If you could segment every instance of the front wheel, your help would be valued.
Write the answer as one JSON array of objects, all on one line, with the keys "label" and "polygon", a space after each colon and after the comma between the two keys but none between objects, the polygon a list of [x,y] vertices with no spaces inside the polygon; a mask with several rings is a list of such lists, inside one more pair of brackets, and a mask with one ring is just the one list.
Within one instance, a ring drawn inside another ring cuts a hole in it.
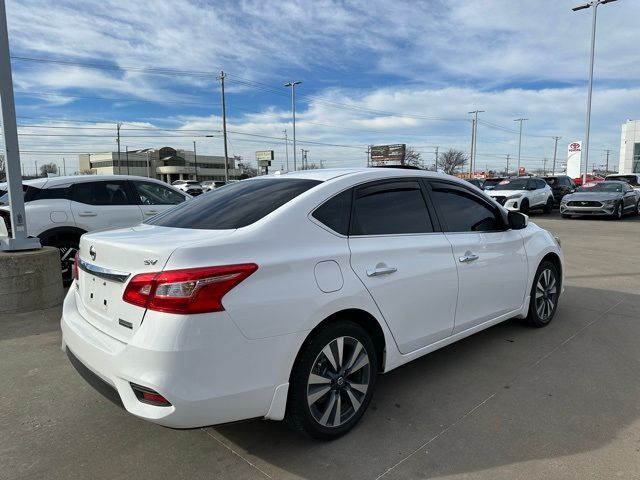
[{"label": "front wheel", "polygon": [[621,202],[617,204],[616,208],[613,213],[613,218],[617,220],[621,220],[623,217],[624,211],[624,207],[622,202]]},{"label": "front wheel", "polygon": [[70,285],[73,279],[73,272],[75,261],[75,255],[79,247],[79,240],[71,238],[64,238],[42,243],[44,245],[58,248],[60,254],[61,272],[63,284],[66,287]]},{"label": "front wheel", "polygon": [[529,203],[528,199],[523,199],[520,206],[520,212],[524,214],[528,214],[529,212]]},{"label": "front wheel", "polygon": [[554,203],[553,197],[549,197],[544,208],[543,209],[544,213],[548,213],[547,214],[551,213],[553,209]]},{"label": "front wheel", "polygon": [[636,204],[635,208],[633,212],[633,215],[636,216],[640,215],[640,199]]},{"label": "front wheel", "polygon": [[560,280],[558,271],[554,264],[548,261],[543,261],[537,269],[531,291],[531,296],[527,318],[532,325],[536,327],[543,327],[549,324],[555,316],[560,292]]},{"label": "front wheel", "polygon": [[365,330],[354,322],[343,320],[329,325],[316,332],[303,346],[291,376],[289,395],[285,420],[292,429],[300,431],[313,438],[321,440],[332,440],[345,434],[357,424],[367,408],[372,396],[377,372],[377,359],[373,342]]}]

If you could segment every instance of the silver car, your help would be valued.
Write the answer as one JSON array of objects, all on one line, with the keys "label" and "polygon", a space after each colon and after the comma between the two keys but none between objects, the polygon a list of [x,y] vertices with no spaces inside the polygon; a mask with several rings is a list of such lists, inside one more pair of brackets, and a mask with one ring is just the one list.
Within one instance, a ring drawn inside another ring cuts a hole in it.
[{"label": "silver car", "polygon": [[609,216],[620,219],[626,214],[638,215],[640,207],[640,192],[634,190],[626,181],[606,181],[581,187],[574,193],[564,196],[560,204],[560,213],[563,218],[569,218],[576,215]]}]

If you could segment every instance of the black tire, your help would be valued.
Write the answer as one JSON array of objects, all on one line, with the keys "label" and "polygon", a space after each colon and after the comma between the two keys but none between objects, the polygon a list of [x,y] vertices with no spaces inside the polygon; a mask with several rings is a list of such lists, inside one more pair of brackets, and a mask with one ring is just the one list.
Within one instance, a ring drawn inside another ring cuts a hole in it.
[{"label": "black tire", "polygon": [[564,213],[561,213],[561,217],[564,218],[568,219],[572,218],[572,215]]},{"label": "black tire", "polygon": [[65,237],[61,238],[57,238],[50,241],[42,241],[43,245],[55,247],[59,249],[61,262],[61,273],[64,287],[68,286],[72,283],[73,277],[73,270],[75,262],[75,254],[79,247],[79,239],[71,237]]},{"label": "black tire", "polygon": [[536,272],[531,290],[531,296],[527,318],[531,325],[538,328],[547,326],[553,319],[557,310],[559,296],[561,287],[559,274],[555,265],[548,261],[543,261],[539,266]]},{"label": "black tire", "polygon": [[554,202],[553,197],[550,197],[547,201],[545,206],[543,209],[544,213],[546,213],[548,214],[552,212],[554,206]]},{"label": "black tire", "polygon": [[636,216],[640,215],[640,199],[636,204],[636,206],[633,212],[633,215]]},{"label": "black tire", "polygon": [[[312,438],[326,441],[335,439],[345,434],[356,425],[366,410],[372,397],[378,370],[378,362],[374,345],[368,334],[359,324],[346,320],[341,320],[330,324],[314,333],[304,344],[299,354],[290,378],[290,385],[285,420],[289,427],[303,433]],[[342,339],[342,356],[336,356],[339,346],[340,339]],[[325,350],[332,354],[332,360],[325,354]],[[363,393],[363,386],[367,387]],[[352,358],[355,352],[356,358]]]},{"label": "black tire", "polygon": [[619,202],[616,207],[612,215],[612,218],[616,220],[620,220],[623,218],[624,214],[624,207],[622,202]]},{"label": "black tire", "polygon": [[521,203],[519,211],[524,214],[528,214],[529,212],[529,203],[528,199],[523,199]]}]

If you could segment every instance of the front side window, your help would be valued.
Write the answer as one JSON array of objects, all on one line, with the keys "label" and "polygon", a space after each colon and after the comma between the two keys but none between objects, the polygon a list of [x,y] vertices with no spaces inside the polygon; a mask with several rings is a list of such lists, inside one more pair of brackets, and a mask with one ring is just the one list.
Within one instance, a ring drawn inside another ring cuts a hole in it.
[{"label": "front side window", "polygon": [[353,209],[351,225],[351,235],[378,235],[401,234],[413,234],[433,232],[433,228],[425,200],[418,182],[412,181],[400,182],[396,181],[388,184],[380,184],[373,186],[361,188],[356,192]]},{"label": "front side window", "polygon": [[432,196],[435,205],[444,223],[443,228],[449,232],[486,232],[503,230],[503,225],[498,210],[465,189],[445,183],[437,182],[431,182]]},{"label": "front side window", "polygon": [[138,181],[133,181],[134,187],[141,204],[144,205],[176,205],[185,201],[185,197],[171,189],[165,186],[150,182]]},{"label": "front side window", "polygon": [[229,184],[222,188],[216,189],[149,219],[144,223],[161,226],[179,228],[220,230],[241,228],[254,223],[306,191],[321,183],[315,180],[282,178],[267,178],[263,179],[253,179]]},{"label": "front side window", "polygon": [[125,182],[121,181],[106,181],[102,182],[84,182],[75,184],[73,188],[72,200],[80,203],[92,205],[126,205],[130,204],[126,190]]}]

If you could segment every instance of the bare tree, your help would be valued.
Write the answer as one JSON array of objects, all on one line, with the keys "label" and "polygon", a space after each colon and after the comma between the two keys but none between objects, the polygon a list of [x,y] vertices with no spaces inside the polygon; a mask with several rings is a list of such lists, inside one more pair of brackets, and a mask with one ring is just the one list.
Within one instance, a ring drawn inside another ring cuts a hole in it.
[{"label": "bare tree", "polygon": [[257,169],[247,164],[243,163],[239,157],[235,157],[240,161],[237,161],[237,167],[240,171],[239,179],[245,179],[255,177],[258,173]]},{"label": "bare tree", "polygon": [[459,172],[461,168],[467,164],[468,160],[467,156],[462,151],[453,149],[449,149],[441,154],[439,157],[438,166],[440,168],[447,174],[453,175]]},{"label": "bare tree", "polygon": [[407,146],[405,152],[403,164],[405,165],[417,167],[422,167],[421,153],[417,151],[411,146]]},{"label": "bare tree", "polygon": [[58,173],[58,168],[56,164],[52,162],[50,163],[41,165],[39,171],[40,169],[40,175],[44,177],[48,176],[48,174],[54,174],[54,175]]},{"label": "bare tree", "polygon": [[302,170],[312,170],[321,168],[317,165],[318,164],[313,163],[309,163],[311,164],[307,164]]}]

